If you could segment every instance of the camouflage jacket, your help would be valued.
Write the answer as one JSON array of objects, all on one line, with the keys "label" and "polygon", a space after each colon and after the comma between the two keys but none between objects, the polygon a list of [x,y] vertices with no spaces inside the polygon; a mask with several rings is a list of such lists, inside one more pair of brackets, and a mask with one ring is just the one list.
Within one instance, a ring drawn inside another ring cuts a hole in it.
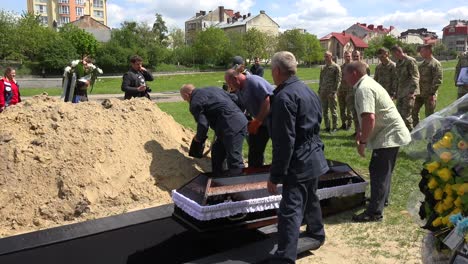
[{"label": "camouflage jacket", "polygon": [[349,63],[344,63],[340,66],[341,70],[341,82],[339,87],[339,91],[347,92],[352,91],[353,87],[347,84],[347,82],[345,82],[343,78],[344,72],[344,67]]},{"label": "camouflage jacket", "polygon": [[333,62],[329,65],[324,65],[321,70],[320,75],[319,88],[319,92],[335,92],[337,91],[339,86],[340,86],[342,76],[341,75],[341,68],[335,63]]},{"label": "camouflage jacket", "polygon": [[435,58],[431,58],[429,61],[425,60],[418,66],[420,77],[419,83],[420,89],[420,95],[425,97],[426,96],[436,95],[438,89],[442,82],[442,78],[443,76],[441,63]]},{"label": "camouflage jacket", "polygon": [[374,78],[380,85],[386,89],[390,96],[395,96],[397,91],[396,69],[396,63],[391,60],[390,60],[385,64],[381,63],[376,66],[375,71]]},{"label": "camouflage jacket", "polygon": [[419,74],[418,67],[417,63],[415,59],[409,56],[405,55],[405,58],[396,62],[396,67],[397,89],[397,98],[401,98],[407,96],[411,93],[417,96],[420,92],[419,85]]}]

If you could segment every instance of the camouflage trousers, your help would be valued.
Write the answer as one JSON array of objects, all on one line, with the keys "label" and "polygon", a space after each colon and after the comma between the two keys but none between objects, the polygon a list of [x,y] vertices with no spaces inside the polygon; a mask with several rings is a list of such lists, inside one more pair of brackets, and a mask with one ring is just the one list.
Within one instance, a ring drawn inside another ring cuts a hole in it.
[{"label": "camouflage trousers", "polygon": [[325,127],[330,130],[330,120],[328,115],[328,111],[330,110],[332,119],[332,128],[335,129],[337,128],[337,97],[335,92],[333,96],[329,96],[333,93],[332,92],[326,91],[321,91],[320,94],[320,98],[322,106],[323,116],[324,121],[325,123]]},{"label": "camouflage trousers", "polygon": [[397,104],[396,102],[397,109],[405,123],[406,126],[411,132],[413,128],[413,123],[412,114],[415,102],[415,98],[409,97],[410,96],[406,96],[397,99]]},{"label": "camouflage trousers", "polygon": [[425,112],[425,117],[427,117],[432,114],[434,113],[436,106],[436,100],[432,103],[430,100],[431,96],[421,96],[417,95],[415,99],[414,106],[412,113],[413,127],[416,127],[420,120],[419,119],[419,114],[420,110],[424,104]]},{"label": "camouflage trousers", "polygon": [[339,90],[337,96],[338,94],[338,102],[340,113],[340,118],[343,126],[350,127],[352,122],[352,113],[349,107],[348,106],[346,101],[349,91],[345,90]]},{"label": "camouflage trousers", "polygon": [[[346,104],[349,111],[351,112],[352,116],[352,120],[354,124],[355,128],[355,130],[356,132],[359,126],[358,122],[358,118],[357,113],[355,109],[355,100],[354,93],[353,91],[349,91],[346,98]],[[349,121],[348,125],[351,126],[351,121]]]}]

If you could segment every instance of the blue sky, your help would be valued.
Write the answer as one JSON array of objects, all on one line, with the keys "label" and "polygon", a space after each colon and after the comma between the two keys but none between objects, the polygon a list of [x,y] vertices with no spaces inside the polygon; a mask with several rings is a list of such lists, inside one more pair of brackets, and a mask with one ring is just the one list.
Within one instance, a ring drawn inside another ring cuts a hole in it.
[{"label": "blue sky", "polygon": [[[464,0],[384,0],[367,1],[353,0],[230,0],[205,0],[201,1],[181,0],[170,1],[164,0],[108,0],[108,25],[113,28],[118,28],[123,21],[136,21],[150,24],[154,23],[155,13],[161,13],[169,28],[184,28],[184,21],[191,17],[200,10],[210,11],[221,5],[225,7],[245,14],[249,13],[256,14],[262,9],[280,25],[280,30],[296,28],[304,28],[310,33],[322,37],[331,32],[341,32],[357,22],[378,25],[382,25],[387,28],[392,25],[402,32],[410,28],[419,28],[423,27],[436,32],[441,37],[442,28],[448,24],[451,19],[463,19],[468,20],[468,1]],[[7,11],[13,11],[19,13],[26,9],[26,0],[3,1],[1,8]]]}]

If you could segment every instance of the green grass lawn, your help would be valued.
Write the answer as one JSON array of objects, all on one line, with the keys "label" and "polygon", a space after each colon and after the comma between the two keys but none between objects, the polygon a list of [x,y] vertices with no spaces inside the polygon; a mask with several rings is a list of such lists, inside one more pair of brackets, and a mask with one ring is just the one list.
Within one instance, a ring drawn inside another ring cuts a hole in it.
[{"label": "green grass lawn", "polygon": [[[424,232],[412,220],[406,212],[411,195],[419,192],[418,185],[420,178],[419,174],[422,167],[422,160],[416,160],[408,155],[405,148],[402,147],[393,176],[390,202],[390,206],[385,209],[385,218],[383,223],[379,225],[365,224],[353,224],[349,222],[350,212],[345,213],[325,220],[326,224],[346,233],[345,242],[364,249],[372,248],[372,255],[391,256],[400,260],[404,263],[415,247],[419,247]],[[324,133],[321,136],[325,144],[325,154],[328,159],[341,161],[349,164],[368,181],[368,166],[370,158],[370,150],[366,154],[366,158],[362,158],[357,154],[354,141],[351,137],[352,131],[340,131],[332,135]],[[175,103],[159,103],[158,106],[164,111],[172,115],[176,121],[185,126],[195,130],[197,126],[188,110],[188,104],[183,102]],[[440,110],[455,100],[457,91],[453,84],[454,68],[447,67],[444,73],[444,81],[439,91],[437,110]],[[398,245],[402,250],[397,254],[377,245],[384,244],[390,241]],[[271,163],[271,141],[265,153],[267,163]],[[318,90],[318,84],[310,84],[311,89]],[[244,157],[246,157],[247,144],[244,144]],[[312,74],[312,71],[304,70],[303,74]],[[369,235],[372,231],[380,234]],[[423,120],[423,109],[420,115]],[[363,233],[366,236],[364,240]]]},{"label": "green grass lawn", "polygon": [[[221,87],[224,81],[224,72],[220,71],[221,72],[200,73],[202,74],[192,73],[173,75],[156,75],[155,81],[148,83],[153,92],[159,92],[178,91],[181,86],[186,83],[192,83],[198,87],[214,86]],[[92,94],[121,94],[121,78],[99,78],[93,88]],[[62,88],[24,88],[20,90],[22,96],[31,96],[40,94],[45,92],[52,96],[62,95]],[[320,67],[312,67],[310,68],[298,68],[297,76],[303,80],[318,80],[320,73]],[[453,82],[453,70],[450,68],[454,68],[456,64],[455,60],[451,61],[442,61],[443,66],[447,71],[443,73],[449,74],[452,70],[452,79],[446,79],[451,85]],[[271,69],[265,69],[265,74],[264,78],[271,83],[273,83],[271,73]],[[371,65],[371,72],[373,73],[375,69],[375,65]]]}]

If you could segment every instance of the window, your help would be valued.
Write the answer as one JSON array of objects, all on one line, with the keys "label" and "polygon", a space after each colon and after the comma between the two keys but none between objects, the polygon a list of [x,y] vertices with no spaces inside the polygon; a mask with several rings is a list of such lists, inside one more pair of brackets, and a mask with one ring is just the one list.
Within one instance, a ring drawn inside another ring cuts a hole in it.
[{"label": "window", "polygon": [[64,17],[60,17],[59,21],[59,25],[63,25],[68,23],[70,22],[70,18],[66,16],[62,16]]},{"label": "window", "polygon": [[84,8],[82,7],[76,7],[76,13],[77,17],[80,17],[84,15]]},{"label": "window", "polygon": [[60,6],[59,9],[59,14],[69,14],[69,6]]},{"label": "window", "polygon": [[69,3],[69,0],[58,0],[58,3],[67,4]]},{"label": "window", "polygon": [[455,28],[454,27],[450,27],[452,28],[449,28],[449,32],[451,33],[455,32]]},{"label": "window", "polygon": [[93,6],[96,8],[102,8],[103,6],[103,0],[93,0]]},{"label": "window", "polygon": [[92,13],[94,13],[94,17],[103,18],[104,17],[104,13],[105,12],[96,10]]},{"label": "window", "polygon": [[46,16],[40,16],[39,19],[41,24],[46,25],[48,25],[48,17]]},{"label": "window", "polygon": [[47,13],[47,6],[43,5],[35,5],[34,7],[35,13],[39,13],[42,14]]},{"label": "window", "polygon": [[75,0],[75,4],[78,5],[84,5],[84,0]]},{"label": "window", "polygon": [[465,43],[465,41],[463,40],[461,41],[456,41],[456,44],[459,45],[464,45]]}]

